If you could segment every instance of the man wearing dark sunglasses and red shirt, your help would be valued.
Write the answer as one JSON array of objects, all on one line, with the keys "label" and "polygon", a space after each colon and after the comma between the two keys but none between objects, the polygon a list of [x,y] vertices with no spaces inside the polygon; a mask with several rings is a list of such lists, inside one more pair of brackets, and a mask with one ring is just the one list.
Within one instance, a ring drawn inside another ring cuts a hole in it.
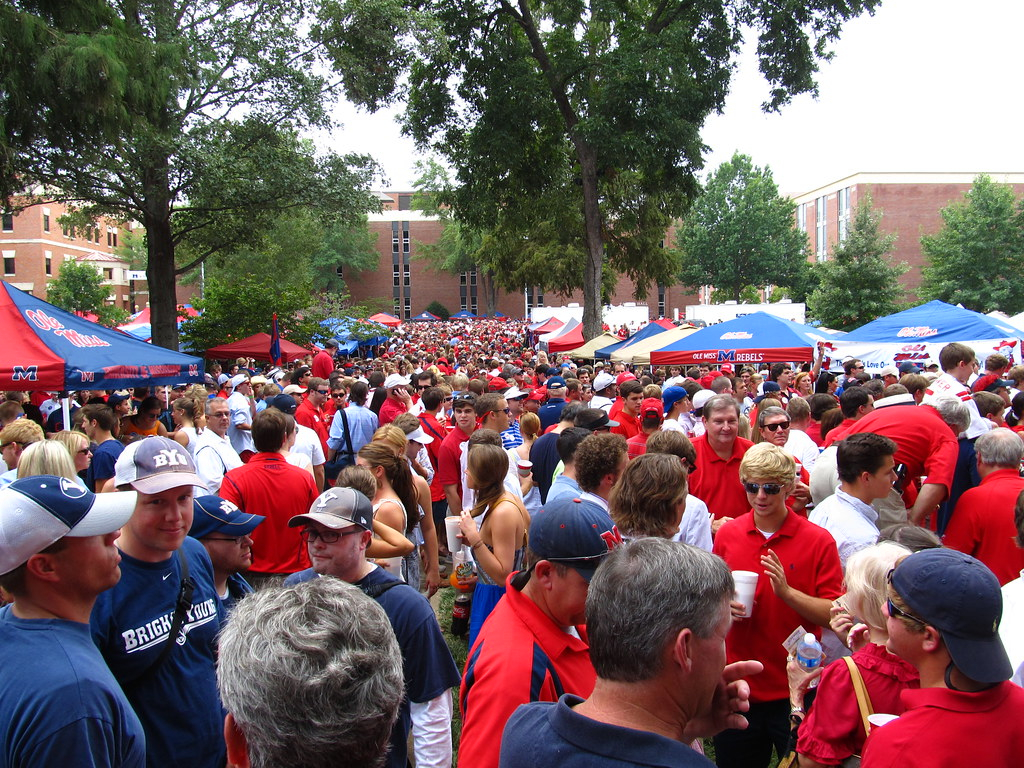
[{"label": "man wearing dark sunglasses and red shirt", "polygon": [[752,511],[722,525],[715,538],[713,551],[724,559],[731,571],[749,571],[759,574],[750,617],[744,619],[744,605],[733,602],[734,623],[726,640],[727,661],[755,658],[764,662],[764,671],[750,679],[751,706],[747,716],[749,729],[725,731],[714,738],[718,768],[765,768],[770,762],[773,745],[780,758],[787,753],[790,709],[786,666],[787,656],[781,645],[799,625],[820,637],[820,628],[829,626],[831,602],[842,594],[842,572],[836,543],[831,534],[790,510],[785,503],[795,484],[796,462],[782,447],[764,442],[748,449],[740,462],[739,477]]}]

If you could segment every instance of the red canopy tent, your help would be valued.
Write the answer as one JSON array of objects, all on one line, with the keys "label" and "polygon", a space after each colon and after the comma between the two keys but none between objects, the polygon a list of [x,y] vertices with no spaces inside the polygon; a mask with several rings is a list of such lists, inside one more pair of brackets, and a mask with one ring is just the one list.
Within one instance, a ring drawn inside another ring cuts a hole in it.
[{"label": "red canopy tent", "polygon": [[563,327],[565,323],[556,317],[552,316],[537,326],[530,329],[533,333],[538,335],[553,332]]},{"label": "red canopy tent", "polygon": [[400,325],[401,321],[398,317],[382,312],[381,312],[367,318],[369,321],[378,323],[392,328]]},{"label": "red canopy tent", "polygon": [[[258,360],[271,361],[270,351],[271,337],[269,333],[258,333],[240,340],[210,348],[205,353],[205,358],[222,359],[228,359],[238,357],[250,357]],[[311,351],[284,339],[280,339],[281,354],[285,361],[301,359]]]},{"label": "red canopy tent", "polygon": [[563,329],[559,331],[557,336],[548,340],[547,345],[548,351],[552,353],[559,352],[563,352],[576,349],[584,344],[583,327],[577,320],[575,325],[567,324]]}]

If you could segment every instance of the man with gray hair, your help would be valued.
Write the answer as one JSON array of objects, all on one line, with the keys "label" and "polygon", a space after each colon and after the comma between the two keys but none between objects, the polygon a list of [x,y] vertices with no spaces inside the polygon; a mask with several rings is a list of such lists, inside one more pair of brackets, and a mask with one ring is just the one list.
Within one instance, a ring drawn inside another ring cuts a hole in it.
[{"label": "man with gray hair", "polygon": [[402,656],[388,617],[376,601],[339,579],[319,579],[282,588],[270,587],[241,600],[221,636],[217,685],[226,711],[227,766],[262,768],[297,765],[313,768],[376,768],[384,763],[390,735],[403,695]]},{"label": "man with gray hair", "polygon": [[944,544],[948,547],[971,555],[989,567],[998,578],[1001,585],[1018,578],[1024,566],[1024,550],[1017,546],[1014,513],[1016,502],[1024,486],[1024,480],[1019,473],[1021,460],[1024,455],[1024,442],[1017,433],[1005,428],[996,428],[976,438],[975,448],[978,471],[982,479],[980,485],[966,491],[961,495],[945,533]]},{"label": "man with gray hair", "polygon": [[207,427],[197,437],[194,452],[197,473],[203,481],[209,494],[218,495],[224,475],[230,470],[242,466],[242,461],[227,436],[230,419],[230,409],[226,399],[218,398],[207,399],[205,408]]},{"label": "man with gray hair", "polygon": [[725,666],[725,638],[732,624],[730,609],[734,586],[729,569],[720,558],[689,545],[657,538],[643,538],[612,550],[592,579],[586,601],[586,620],[590,643],[589,653],[598,677],[592,694],[587,700],[565,693],[557,703],[532,703],[521,706],[509,720],[502,740],[500,768],[518,768],[556,764],[564,768],[590,768],[594,766],[709,766],[713,764],[687,745],[696,738],[710,737],[724,728],[745,728],[746,720],[741,713],[749,709],[749,686],[742,678],[762,671],[760,661],[744,661]]}]

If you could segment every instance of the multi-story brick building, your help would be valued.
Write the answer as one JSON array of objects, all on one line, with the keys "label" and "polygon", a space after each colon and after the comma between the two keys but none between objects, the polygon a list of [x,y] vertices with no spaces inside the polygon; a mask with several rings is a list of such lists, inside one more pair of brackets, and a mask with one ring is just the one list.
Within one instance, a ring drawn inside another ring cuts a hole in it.
[{"label": "multi-story brick building", "polygon": [[[391,300],[391,311],[402,319],[408,319],[425,310],[432,301],[438,301],[453,313],[463,310],[476,314],[485,313],[487,308],[483,287],[475,270],[455,275],[435,270],[427,261],[416,258],[419,244],[436,242],[443,229],[438,219],[411,209],[412,192],[386,192],[378,194],[384,210],[369,216],[369,228],[376,236],[380,262],[377,270],[345,275],[348,290],[355,301],[385,297]],[[523,292],[511,293],[498,290],[495,310],[512,317],[524,317],[531,308],[548,304],[561,305],[583,301],[582,291],[563,297],[546,294],[539,287],[524,287]],[[694,296],[678,286],[655,286],[645,300],[653,317],[673,317],[675,309],[683,317],[685,304],[697,303]],[[613,304],[635,301],[633,284],[623,277],[618,283],[612,299]]]},{"label": "multi-story brick building", "polygon": [[[933,172],[912,173],[867,172],[855,174],[817,188],[795,197],[797,226],[807,233],[813,258],[818,261],[827,260],[837,244],[844,239],[859,200],[870,193],[873,209],[882,214],[880,229],[886,233],[894,233],[897,238],[890,256],[893,262],[906,262],[910,268],[900,280],[911,295],[915,294],[922,280],[921,269],[925,262],[920,240],[922,235],[938,233],[943,224],[940,211],[951,203],[962,200],[978,174]],[[1011,185],[1018,196],[1024,194],[1024,173],[991,173],[994,182]]]},{"label": "multi-story brick building", "polygon": [[[133,285],[129,278],[130,265],[116,251],[127,230],[119,223],[104,219],[83,228],[75,228],[63,221],[67,208],[58,202],[32,206],[15,213],[4,211],[0,216],[0,247],[3,259],[3,280],[40,298],[46,299],[48,283],[59,276],[62,264],[72,260],[92,265],[103,277],[110,290],[108,302],[133,312]],[[141,306],[146,304],[145,282],[140,284]]]}]

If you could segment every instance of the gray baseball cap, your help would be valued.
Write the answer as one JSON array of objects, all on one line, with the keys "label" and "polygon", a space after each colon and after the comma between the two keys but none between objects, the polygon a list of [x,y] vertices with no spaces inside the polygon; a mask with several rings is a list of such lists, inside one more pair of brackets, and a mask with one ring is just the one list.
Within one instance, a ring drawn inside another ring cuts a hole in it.
[{"label": "gray baseball cap", "polygon": [[332,529],[340,529],[353,524],[357,525],[367,530],[372,530],[372,520],[373,514],[371,501],[363,494],[350,487],[338,487],[327,490],[315,500],[306,514],[294,516],[288,522],[289,527],[298,527],[310,521],[314,521]]},{"label": "gray baseball cap", "polygon": [[197,475],[194,460],[185,448],[169,438],[156,436],[141,439],[127,446],[115,463],[115,484],[118,488],[127,485],[139,492],[150,494],[159,493],[169,489],[184,486],[196,486],[205,487],[204,481]]}]

